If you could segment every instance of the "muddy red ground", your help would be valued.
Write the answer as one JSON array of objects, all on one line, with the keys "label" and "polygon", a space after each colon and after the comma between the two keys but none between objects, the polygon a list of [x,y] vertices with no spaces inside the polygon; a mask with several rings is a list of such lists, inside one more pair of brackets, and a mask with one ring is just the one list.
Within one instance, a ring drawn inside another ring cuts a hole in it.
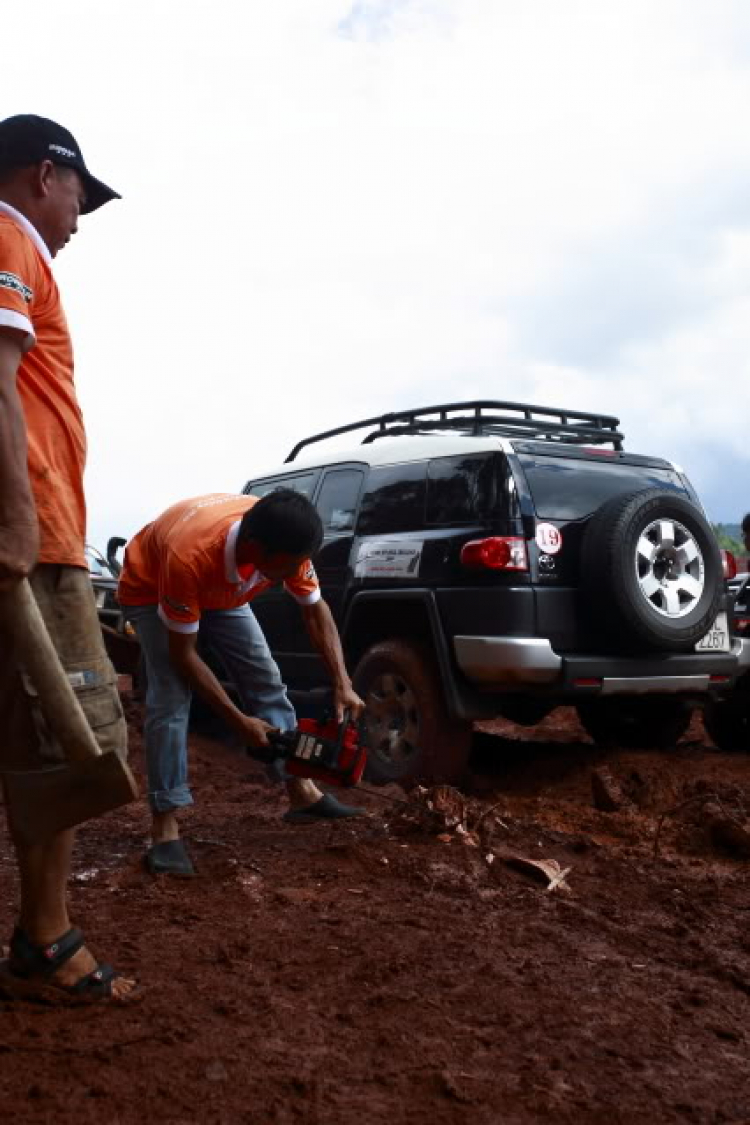
[{"label": "muddy red ground", "polygon": [[[499,724],[481,748],[475,791],[466,810],[467,837],[452,824],[427,830],[376,798],[362,797],[370,816],[356,823],[300,828],[281,824],[282,801],[235,750],[205,738],[193,740],[193,776],[197,803],[184,828],[201,871],[194,881],[152,880],[139,866],[148,819],[144,807],[129,807],[81,830],[72,893],[75,916],[97,949],[140,978],[145,991],[137,1004],[71,1010],[0,1000],[0,1117],[30,1125],[247,1123],[524,1125],[529,1122],[750,1122],[750,862],[711,836],[707,804],[741,821],[750,806],[750,760],[713,751],[697,724],[674,753],[595,753],[569,713],[560,712],[531,733]],[[510,855],[558,861],[569,885],[551,890],[505,862]],[[605,764],[628,801],[616,812],[598,811],[592,803],[592,768]],[[11,924],[16,885],[5,837],[0,840],[0,900],[6,931]],[[692,800],[664,819],[653,856],[660,814]]]}]

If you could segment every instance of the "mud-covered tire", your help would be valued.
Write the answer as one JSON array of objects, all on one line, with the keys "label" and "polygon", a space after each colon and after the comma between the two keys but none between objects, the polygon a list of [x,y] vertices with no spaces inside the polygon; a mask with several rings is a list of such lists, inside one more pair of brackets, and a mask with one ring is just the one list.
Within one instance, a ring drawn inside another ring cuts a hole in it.
[{"label": "mud-covered tire", "polygon": [[687,653],[709,631],[720,607],[723,584],[722,564],[718,544],[710,526],[696,506],[680,494],[664,489],[651,489],[612,498],[592,516],[584,536],[581,554],[581,587],[584,607],[592,624],[611,649],[626,651],[655,650]]},{"label": "mud-covered tire", "polygon": [[657,696],[593,699],[580,702],[577,706],[578,717],[585,730],[598,746],[604,749],[655,749],[664,750],[672,748],[689,727],[692,711],[691,705],[683,700]]},{"label": "mud-covered tire", "polygon": [[465,774],[471,743],[472,724],[451,718],[445,705],[441,681],[435,661],[427,649],[417,643],[388,639],[372,645],[360,659],[353,676],[354,687],[367,704],[363,719],[363,739],[368,750],[367,779],[377,784],[397,782],[409,785],[414,782],[459,784]]},{"label": "mud-covered tire", "polygon": [[730,695],[706,701],[703,716],[706,731],[717,747],[723,751],[733,753],[750,753],[750,672],[746,674],[738,680]]}]

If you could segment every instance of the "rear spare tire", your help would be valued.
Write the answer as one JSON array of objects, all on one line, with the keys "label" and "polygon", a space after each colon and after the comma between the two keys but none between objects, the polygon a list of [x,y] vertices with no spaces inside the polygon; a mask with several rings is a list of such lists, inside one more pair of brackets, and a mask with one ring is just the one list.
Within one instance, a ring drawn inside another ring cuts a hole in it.
[{"label": "rear spare tire", "polygon": [[440,676],[434,659],[427,649],[419,644],[398,639],[387,639],[372,645],[363,655],[356,668],[353,679],[355,689],[365,701],[366,708],[363,719],[364,743],[368,751],[367,778],[378,785],[390,782],[460,783],[465,772],[471,744],[472,724],[451,718],[446,708]]},{"label": "rear spare tire", "polygon": [[711,528],[696,506],[678,493],[662,489],[652,489],[613,498],[592,515],[584,536],[581,557],[581,588],[587,612],[595,628],[606,637],[609,647],[624,651],[655,650],[687,653],[709,631],[720,607],[723,577],[719,547]]}]

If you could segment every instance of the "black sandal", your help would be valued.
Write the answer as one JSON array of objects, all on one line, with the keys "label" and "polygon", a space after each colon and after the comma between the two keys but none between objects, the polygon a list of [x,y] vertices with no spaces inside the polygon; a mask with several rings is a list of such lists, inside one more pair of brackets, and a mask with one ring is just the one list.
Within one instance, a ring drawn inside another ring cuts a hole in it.
[{"label": "black sandal", "polygon": [[75,955],[85,944],[82,932],[76,928],[72,928],[49,945],[35,945],[20,928],[16,927],[10,942],[10,956],[7,962],[7,970],[10,976],[38,991],[40,986],[50,988],[74,998],[87,999],[104,999],[113,997],[112,983],[120,976],[109,964],[99,965],[72,985],[62,985],[52,979],[57,971]]}]

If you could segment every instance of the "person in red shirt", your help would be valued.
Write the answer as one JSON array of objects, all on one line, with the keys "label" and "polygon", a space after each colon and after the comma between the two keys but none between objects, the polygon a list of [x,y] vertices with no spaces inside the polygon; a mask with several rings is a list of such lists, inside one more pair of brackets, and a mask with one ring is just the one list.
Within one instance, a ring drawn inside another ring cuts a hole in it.
[{"label": "person in red shirt", "polygon": [[[86,515],[83,488],[86,439],[75,390],[72,347],[51,263],[76,232],[79,217],[120,196],[89,173],[74,137],[56,122],[29,114],[0,121],[0,595],[27,576],[54,644],[103,751],[126,755],[126,729],[112,668],[104,648],[84,552]],[[86,947],[81,932],[70,925],[66,892],[75,832],[60,832],[42,844],[26,845],[14,835],[15,796],[6,791],[6,811],[18,862],[21,903],[3,974],[34,989],[44,984],[77,996],[127,998],[136,983],[99,964]],[[59,762],[62,752],[23,676],[9,638],[0,634],[0,772],[45,770]]]},{"label": "person in red shirt", "polygon": [[[261,499],[248,495],[213,494],[178,502],[139,532],[127,546],[117,596],[138,635],[145,663],[147,686],[144,729],[152,822],[152,843],[146,854],[146,865],[153,874],[192,875],[193,863],[179,835],[178,810],[193,803],[188,783],[187,733],[191,692],[193,687],[250,747],[267,747],[269,729],[292,730],[297,719],[277,666],[248,602],[279,581],[298,603],[309,637],[326,665],[333,683],[335,712],[340,721],[347,710],[355,718],[365,709],[348,676],[335,623],[320,591],[311,556],[319,549],[323,534],[320,516],[304,495],[288,489],[277,489]],[[323,794],[311,780],[287,777],[286,784],[291,807],[283,819],[293,824],[359,815],[362,810],[341,804],[330,794]],[[199,634],[221,660],[238,692],[242,706],[237,708],[202,657],[197,643]],[[277,763],[276,776],[280,780],[284,775]]]}]

